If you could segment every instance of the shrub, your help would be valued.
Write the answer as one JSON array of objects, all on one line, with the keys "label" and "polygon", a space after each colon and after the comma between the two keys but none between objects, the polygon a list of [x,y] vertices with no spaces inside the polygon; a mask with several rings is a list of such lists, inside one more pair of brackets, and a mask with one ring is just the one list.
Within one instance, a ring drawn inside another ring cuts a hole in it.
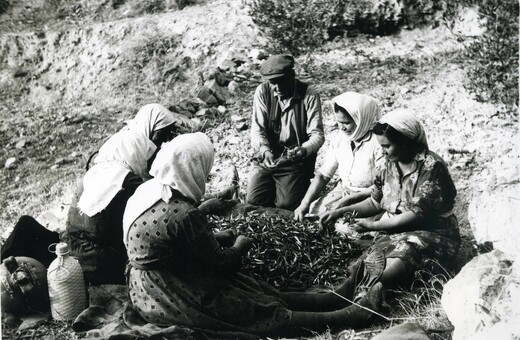
[{"label": "shrub", "polygon": [[327,40],[348,32],[356,31],[365,33],[385,35],[393,33],[403,25],[412,27],[427,24],[434,26],[439,24],[446,6],[444,1],[424,0],[285,0],[252,0],[250,8],[250,14],[253,20],[258,26],[272,41],[276,50],[281,51],[288,51],[294,54],[301,54],[320,46]]},{"label": "shrub", "polygon": [[0,14],[2,14],[6,12],[9,6],[9,0],[0,0]]},{"label": "shrub", "polygon": [[[461,3],[451,0],[450,5],[460,10],[461,6],[475,6],[484,25],[485,30],[482,35],[466,39],[466,48],[463,56],[472,62],[467,65],[468,82],[466,87],[476,94],[477,100],[517,105],[519,101],[518,81],[519,29],[519,11],[518,2],[511,0],[483,0],[479,1],[471,0],[466,0]],[[460,12],[454,11],[452,19]]]},{"label": "shrub", "polygon": [[272,39],[274,49],[278,52],[289,52],[295,55],[299,55],[319,46],[328,39],[328,29],[333,26],[335,17],[340,10],[342,0],[253,0],[250,9],[250,14],[254,22],[266,35]]},{"label": "shrub", "polygon": [[397,0],[344,0],[343,5],[341,18],[342,22],[337,25],[346,31],[355,30],[363,33],[378,34],[386,34],[393,33],[399,26],[401,18],[401,6]]},{"label": "shrub", "polygon": [[436,0],[400,0],[402,10],[401,15],[402,20],[401,24],[411,27],[416,27],[426,25],[430,25],[435,27],[442,23],[444,14],[447,8],[447,3],[443,0],[438,1]]}]

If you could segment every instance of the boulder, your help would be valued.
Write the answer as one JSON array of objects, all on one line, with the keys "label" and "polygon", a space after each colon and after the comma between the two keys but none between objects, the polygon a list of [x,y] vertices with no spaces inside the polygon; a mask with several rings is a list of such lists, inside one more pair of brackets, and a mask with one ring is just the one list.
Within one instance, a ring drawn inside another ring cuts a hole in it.
[{"label": "boulder", "polygon": [[405,323],[392,327],[383,331],[371,340],[430,340],[430,338],[426,332],[423,327],[416,323]]},{"label": "boulder", "polygon": [[196,96],[199,99],[209,106],[215,105],[219,104],[217,99],[213,94],[212,90],[210,89],[206,86],[201,86],[198,90]]},{"label": "boulder", "polygon": [[7,169],[11,169],[15,167],[17,159],[14,157],[9,157],[5,162],[4,167]]},{"label": "boulder", "polygon": [[223,87],[219,85],[218,84],[215,79],[208,81],[205,83],[205,87],[207,87],[211,92],[213,96],[218,102],[218,104],[224,104],[228,103],[228,104],[232,102],[232,97],[227,88],[228,87]]},{"label": "boulder", "polygon": [[[513,263],[508,256],[499,250],[494,250],[489,253],[477,256],[464,266],[456,277],[446,283],[441,300],[442,305],[455,329],[452,338],[454,340],[493,339],[513,339],[520,336],[520,327],[517,322],[520,318],[520,257]],[[513,336],[497,336],[503,332],[509,333]]]},{"label": "boulder", "polygon": [[229,92],[232,94],[234,94],[240,87],[239,83],[234,80],[233,80],[231,81],[230,81],[227,87]]},{"label": "boulder", "polygon": [[264,50],[262,49],[252,48],[249,53],[249,57],[254,60],[262,60],[267,58],[268,57],[268,53]]},{"label": "boulder", "polygon": [[497,187],[491,192],[484,192],[471,200],[468,210],[468,217],[475,239],[479,243],[493,242],[493,249],[498,249],[507,254],[510,259],[517,258],[520,254],[520,248],[516,243],[520,238],[520,229],[517,223],[520,222],[520,211],[519,207],[520,193],[520,184],[516,183]]}]

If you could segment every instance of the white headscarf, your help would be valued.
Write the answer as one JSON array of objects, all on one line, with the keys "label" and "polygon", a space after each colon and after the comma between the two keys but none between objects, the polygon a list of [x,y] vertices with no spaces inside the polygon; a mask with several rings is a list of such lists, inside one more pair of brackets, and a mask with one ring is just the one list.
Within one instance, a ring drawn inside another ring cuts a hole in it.
[{"label": "white headscarf", "polygon": [[150,139],[153,133],[176,122],[176,115],[160,104],[148,104],[143,106],[125,128],[111,137],[100,149],[95,161],[96,165],[87,171],[83,180],[84,191],[77,205],[81,211],[91,217],[103,210],[121,189],[125,178],[130,171],[142,178],[146,177],[147,161],[153,154],[156,148]]},{"label": "white headscarf", "polygon": [[357,126],[355,130],[350,137],[351,140],[356,141],[361,139],[370,131],[381,117],[380,108],[377,102],[373,97],[355,92],[346,92],[333,98],[332,102],[346,110],[353,119]]},{"label": "white headscarf", "polygon": [[140,109],[134,118],[130,121],[125,129],[128,129],[144,135],[151,139],[153,132],[168,126],[174,123],[178,120],[177,115],[170,111],[165,107],[159,104],[147,104]]},{"label": "white headscarf", "polygon": [[379,123],[383,124],[387,124],[391,126],[396,130],[405,136],[414,141],[416,141],[425,146],[426,149],[428,149],[427,137],[424,129],[422,125],[414,113],[408,110],[402,109],[398,109],[390,112],[386,114],[380,119]]},{"label": "white headscarf", "polygon": [[77,205],[81,211],[91,217],[105,209],[115,196],[122,188],[124,180],[128,173],[131,172],[143,178],[146,176],[148,159],[152,156],[157,147],[145,136],[128,130],[118,132],[108,139],[99,150],[99,153],[95,160],[95,165],[87,171],[83,179],[83,186],[84,190]]},{"label": "white headscarf", "polygon": [[128,200],[123,219],[124,239],[125,239],[130,226],[140,215],[161,199],[165,202],[169,202],[175,190],[196,203],[200,201],[205,192],[205,183],[213,165],[214,157],[214,149],[210,140],[204,133],[198,132],[177,136],[171,141],[163,144],[152,165],[150,173],[154,178],[139,186],[133,196]]}]

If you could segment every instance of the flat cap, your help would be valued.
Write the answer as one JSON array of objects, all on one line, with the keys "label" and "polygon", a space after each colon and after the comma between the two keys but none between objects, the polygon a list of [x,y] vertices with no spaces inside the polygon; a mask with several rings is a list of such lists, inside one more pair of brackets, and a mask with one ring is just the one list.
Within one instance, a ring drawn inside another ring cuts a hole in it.
[{"label": "flat cap", "polygon": [[260,71],[262,78],[266,80],[280,77],[285,75],[289,73],[293,69],[294,65],[294,58],[290,55],[272,55],[261,65]]}]

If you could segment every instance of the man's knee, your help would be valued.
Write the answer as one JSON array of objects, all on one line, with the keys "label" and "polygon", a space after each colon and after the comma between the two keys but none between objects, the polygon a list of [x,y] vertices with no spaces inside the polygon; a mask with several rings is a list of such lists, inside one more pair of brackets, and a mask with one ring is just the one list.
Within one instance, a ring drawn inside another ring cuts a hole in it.
[{"label": "man's knee", "polygon": [[247,203],[259,206],[273,206],[274,198],[274,184],[272,179],[260,170],[256,170],[252,175],[248,183],[247,191],[246,196],[246,203]]},{"label": "man's knee", "polygon": [[293,197],[288,198],[286,197],[279,199],[278,196],[275,205],[276,207],[282,209],[294,211],[298,206],[301,201],[302,197],[297,198]]}]

